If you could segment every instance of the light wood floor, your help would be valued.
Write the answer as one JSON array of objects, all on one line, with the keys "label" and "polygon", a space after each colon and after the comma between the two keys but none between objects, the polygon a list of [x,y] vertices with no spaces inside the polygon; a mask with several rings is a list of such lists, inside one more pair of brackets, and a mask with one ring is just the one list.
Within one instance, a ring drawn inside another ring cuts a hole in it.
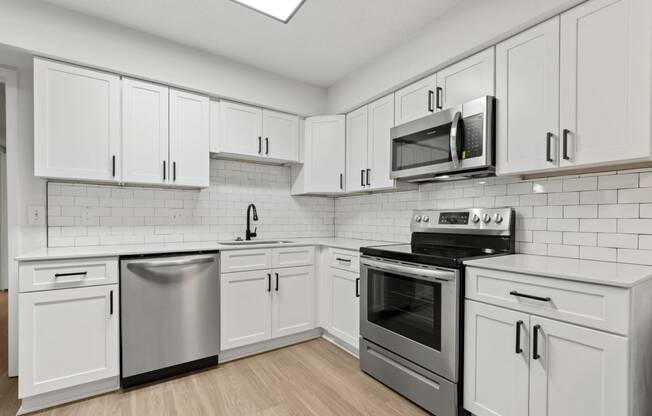
[{"label": "light wood floor", "polygon": [[[58,407],[35,414],[56,416],[71,415],[77,416],[128,415],[133,416],[166,415],[284,416],[288,415],[351,416],[361,415],[386,416],[408,416],[429,414],[360,371],[358,360],[322,338],[300,344],[221,365],[211,369],[171,380],[127,391],[120,391]],[[18,408],[16,380],[6,378],[6,312],[0,316],[3,321],[0,328],[3,332],[0,389],[0,415],[14,415]],[[0,294],[0,305],[6,311],[6,294]]]}]

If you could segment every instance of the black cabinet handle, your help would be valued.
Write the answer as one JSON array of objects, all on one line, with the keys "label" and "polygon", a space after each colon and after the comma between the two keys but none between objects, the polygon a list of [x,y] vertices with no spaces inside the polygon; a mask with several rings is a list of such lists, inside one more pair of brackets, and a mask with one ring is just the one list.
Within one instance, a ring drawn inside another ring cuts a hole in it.
[{"label": "black cabinet handle", "polygon": [[268,287],[267,291],[270,292],[271,292],[271,273],[269,273],[267,274],[268,280]]},{"label": "black cabinet handle", "polygon": [[538,337],[539,331],[541,327],[540,325],[535,325],[533,329],[533,353],[532,358],[537,361],[540,357],[538,350]]},{"label": "black cabinet handle", "polygon": [[516,324],[516,340],[515,353],[520,355],[523,351],[521,347],[521,326],[523,325],[523,321],[519,320]]},{"label": "black cabinet handle", "polygon": [[279,273],[275,273],[276,280],[275,281],[275,291],[279,292]]},{"label": "black cabinet handle", "polygon": [[112,176],[115,177],[116,175],[116,157],[114,154],[112,157]]},{"label": "black cabinet handle", "polygon": [[261,154],[262,152],[262,138],[260,135],[258,138],[258,154]]},{"label": "black cabinet handle", "polygon": [[428,92],[428,111],[433,112],[435,111],[434,104],[434,91],[430,90]]},{"label": "black cabinet handle", "polygon": [[110,315],[113,315],[113,290],[111,290],[110,293]]},{"label": "black cabinet handle", "polygon": [[366,172],[366,185],[369,186],[370,186],[370,175],[371,169],[367,169]]},{"label": "black cabinet handle", "polygon": [[86,276],[87,274],[87,272],[85,270],[84,272],[80,272],[62,273],[57,273],[54,275],[56,279],[57,278],[61,277],[78,276]]},{"label": "black cabinet handle", "polygon": [[551,148],[552,144],[551,144],[553,136],[553,133],[548,132],[547,134],[546,141],[547,139],[546,146],[546,161],[548,162],[552,162],[554,161],[551,154]]},{"label": "black cabinet handle", "polygon": [[563,159],[566,160],[570,160],[570,158],[568,154],[568,136],[571,130],[565,129],[563,131]]},{"label": "black cabinet handle", "polygon": [[264,154],[269,155],[269,140],[266,136],[265,140],[266,144],[266,153]]},{"label": "black cabinet handle", "polygon": [[363,168],[361,171],[361,186],[363,187],[365,186],[365,182],[364,177],[365,171]]},{"label": "black cabinet handle", "polygon": [[359,285],[360,279],[361,278],[356,278],[356,297],[360,297]]},{"label": "black cabinet handle", "polygon": [[176,181],[176,162],[177,161],[173,162],[173,181]]},{"label": "black cabinet handle", "polygon": [[437,93],[436,98],[436,108],[440,110],[443,109],[443,103],[442,105],[443,97],[443,90],[441,87],[437,87],[436,89]]},{"label": "black cabinet handle", "polygon": [[340,173],[339,178],[339,185],[341,190],[343,190],[343,175],[344,174]]},{"label": "black cabinet handle", "polygon": [[163,180],[166,180],[166,162],[164,159],[163,164]]},{"label": "black cabinet handle", "polygon": [[348,262],[346,263],[351,263],[351,260],[349,259],[340,258],[336,258],[337,261]]},{"label": "black cabinet handle", "polygon": [[511,291],[509,294],[516,297],[519,297],[531,299],[544,302],[550,302],[552,298],[548,297],[542,297],[531,295],[520,293],[516,291]]}]

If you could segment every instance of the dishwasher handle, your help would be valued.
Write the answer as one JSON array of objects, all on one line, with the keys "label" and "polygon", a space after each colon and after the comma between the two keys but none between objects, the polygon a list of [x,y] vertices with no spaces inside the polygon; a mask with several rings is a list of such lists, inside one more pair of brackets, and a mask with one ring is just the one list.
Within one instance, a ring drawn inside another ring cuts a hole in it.
[{"label": "dishwasher handle", "polygon": [[169,260],[159,260],[137,261],[133,261],[129,263],[129,266],[144,268],[156,268],[160,267],[183,266],[190,265],[211,263],[215,261],[215,256],[203,256],[201,257],[193,257],[185,259]]}]

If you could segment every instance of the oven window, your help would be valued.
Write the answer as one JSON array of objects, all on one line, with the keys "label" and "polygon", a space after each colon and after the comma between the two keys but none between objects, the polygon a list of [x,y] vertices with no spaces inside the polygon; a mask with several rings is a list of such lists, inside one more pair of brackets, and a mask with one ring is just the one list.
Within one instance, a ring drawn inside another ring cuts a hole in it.
[{"label": "oven window", "polygon": [[398,138],[392,141],[393,165],[392,169],[395,171],[414,168],[451,161],[450,146],[450,135],[451,123],[439,126],[416,133]]},{"label": "oven window", "polygon": [[367,320],[386,329],[439,351],[441,347],[441,284],[412,278],[369,268],[368,272],[367,301]]}]

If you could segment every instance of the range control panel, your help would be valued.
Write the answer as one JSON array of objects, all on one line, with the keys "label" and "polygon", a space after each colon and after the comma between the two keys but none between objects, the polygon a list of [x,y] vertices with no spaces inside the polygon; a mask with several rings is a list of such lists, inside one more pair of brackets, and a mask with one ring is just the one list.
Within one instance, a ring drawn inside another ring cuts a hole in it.
[{"label": "range control panel", "polygon": [[454,232],[453,230],[463,231],[476,233],[491,232],[509,233],[511,229],[511,222],[514,221],[514,210],[511,208],[494,208],[490,209],[478,208],[463,210],[437,211],[432,210],[414,211],[412,216],[411,227],[411,232]]}]

